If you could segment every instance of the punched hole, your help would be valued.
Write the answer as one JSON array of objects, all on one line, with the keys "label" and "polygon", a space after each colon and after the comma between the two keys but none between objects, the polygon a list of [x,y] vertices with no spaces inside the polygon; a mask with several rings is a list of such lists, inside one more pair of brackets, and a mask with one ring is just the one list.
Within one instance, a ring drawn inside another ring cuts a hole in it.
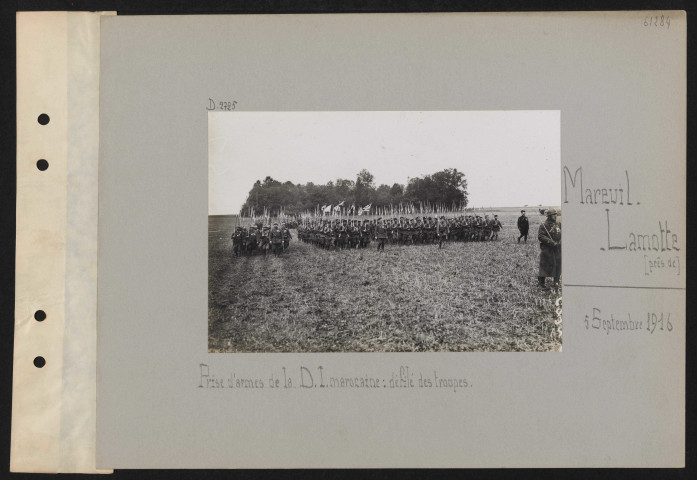
[{"label": "punched hole", "polygon": [[46,313],[42,310],[37,310],[34,315],[35,320],[39,322],[41,322],[45,320],[46,318]]},{"label": "punched hole", "polygon": [[49,123],[50,119],[50,118],[47,114],[43,113],[38,116],[38,123],[41,125],[46,125]]},{"label": "punched hole", "polygon": [[35,366],[35,367],[40,368],[44,367],[46,363],[45,359],[41,356],[38,356],[34,358],[33,362]]},{"label": "punched hole", "polygon": [[45,171],[49,166],[49,165],[48,161],[44,159],[39,159],[36,164],[38,169],[41,171]]}]

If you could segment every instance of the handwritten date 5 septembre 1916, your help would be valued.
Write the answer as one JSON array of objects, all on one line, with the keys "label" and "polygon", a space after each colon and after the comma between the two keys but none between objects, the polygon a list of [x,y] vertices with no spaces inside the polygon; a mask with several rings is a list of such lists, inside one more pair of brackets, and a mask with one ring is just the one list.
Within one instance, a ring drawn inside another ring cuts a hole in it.
[{"label": "handwritten date 5 septembre 1916", "polygon": [[586,330],[595,330],[604,331],[608,336],[611,332],[647,332],[651,334],[662,332],[672,332],[674,327],[671,321],[671,312],[647,312],[646,315],[633,316],[629,313],[617,317],[612,313],[603,313],[601,309],[593,307],[592,314],[585,315],[584,322]]}]

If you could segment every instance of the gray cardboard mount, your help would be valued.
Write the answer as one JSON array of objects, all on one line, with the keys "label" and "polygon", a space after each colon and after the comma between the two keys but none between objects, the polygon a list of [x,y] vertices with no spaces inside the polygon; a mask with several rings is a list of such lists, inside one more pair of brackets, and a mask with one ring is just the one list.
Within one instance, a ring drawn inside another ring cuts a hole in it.
[{"label": "gray cardboard mount", "polygon": [[[103,468],[322,467],[676,467],[684,465],[685,273],[669,267],[646,274],[647,262],[660,255],[685,265],[685,208],[686,20],[683,12],[600,13],[315,15],[131,17],[102,17],[100,129],[97,466]],[[209,100],[236,101],[236,111],[381,110],[561,110],[562,183],[581,167],[585,189],[616,188],[630,182],[632,206],[582,203],[579,188],[561,185],[564,226],[564,344],[562,353],[274,354],[208,354],[207,349],[207,129]],[[223,379],[283,377],[283,372],[299,381],[303,367],[316,376],[319,366],[332,375],[392,377],[408,366],[411,373],[468,379],[467,389],[200,388],[202,363],[208,375]],[[607,249],[608,242],[625,243],[631,231],[656,236],[667,222],[680,250],[640,252]],[[613,330],[599,318],[610,317],[644,319],[642,330]],[[671,317],[652,333],[645,328],[652,312]]]}]

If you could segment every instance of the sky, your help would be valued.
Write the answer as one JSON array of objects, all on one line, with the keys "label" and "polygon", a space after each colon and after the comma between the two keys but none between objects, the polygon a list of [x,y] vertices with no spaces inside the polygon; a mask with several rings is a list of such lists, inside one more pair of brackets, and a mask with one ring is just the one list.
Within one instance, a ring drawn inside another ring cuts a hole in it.
[{"label": "sky", "polygon": [[374,175],[375,185],[400,183],[406,185],[410,179],[454,167],[467,176],[469,207],[504,207],[542,204],[548,206],[561,204],[560,111],[503,111],[299,112],[209,112],[209,215],[238,213],[255,181],[269,176],[282,182],[326,184],[339,178],[355,180],[358,172],[365,168]]}]

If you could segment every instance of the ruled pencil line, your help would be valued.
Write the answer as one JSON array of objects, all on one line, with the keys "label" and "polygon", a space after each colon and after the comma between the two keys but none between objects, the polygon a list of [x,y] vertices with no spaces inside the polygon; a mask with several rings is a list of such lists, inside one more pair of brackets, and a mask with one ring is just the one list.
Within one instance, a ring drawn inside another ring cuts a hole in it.
[{"label": "ruled pencil line", "polygon": [[563,287],[576,287],[599,288],[608,288],[631,289],[638,289],[661,290],[686,290],[686,287],[660,287],[638,286],[629,286],[607,285],[579,284],[570,284],[562,283]]}]

